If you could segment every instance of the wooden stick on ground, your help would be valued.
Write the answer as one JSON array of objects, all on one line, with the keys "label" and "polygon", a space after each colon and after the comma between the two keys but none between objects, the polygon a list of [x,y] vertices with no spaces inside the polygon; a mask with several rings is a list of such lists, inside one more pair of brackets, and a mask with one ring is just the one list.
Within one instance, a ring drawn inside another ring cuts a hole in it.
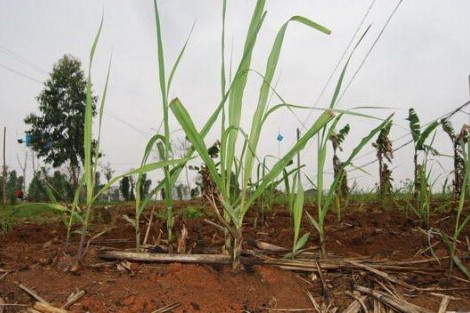
[{"label": "wooden stick on ground", "polygon": [[25,286],[20,283],[17,283],[18,287],[27,293],[32,297],[41,303],[45,304],[50,305],[50,303],[46,301],[46,300],[41,297],[35,292],[29,288]]},{"label": "wooden stick on ground", "polygon": [[280,252],[278,253],[285,252],[289,252],[290,250],[286,248],[276,245],[265,242],[258,240],[253,240],[249,242],[249,244],[261,250],[272,252]]},{"label": "wooden stick on ground", "polygon": [[217,228],[222,231],[225,231],[225,228],[222,226],[210,220],[206,219],[203,220],[203,221]]},{"label": "wooden stick on ground", "polygon": [[155,208],[152,208],[146,231],[144,238],[143,245],[146,245],[150,231],[151,226],[153,221],[154,212]]},{"label": "wooden stick on ground", "polygon": [[[360,310],[362,306],[359,300],[357,299],[361,299],[364,302],[367,298],[367,296],[362,296],[359,298],[354,300],[343,312],[344,313],[358,313]],[[373,312],[375,313],[375,311]]]},{"label": "wooden stick on ground", "polygon": [[199,254],[194,254],[190,255],[186,254],[179,254],[141,253],[132,252],[114,251],[107,250],[99,252],[99,256],[102,258],[108,260],[125,260],[147,262],[166,262],[189,263],[212,264],[231,264],[231,257],[223,255]]},{"label": "wooden stick on ground", "polygon": [[433,313],[430,310],[416,306],[416,305],[412,304],[398,298],[394,298],[381,292],[368,288],[361,286],[355,286],[355,289],[362,293],[369,295],[373,297],[384,304],[390,307],[399,312],[408,313]]},{"label": "wooden stick on ground", "polygon": [[152,312],[153,313],[164,313],[169,312],[175,309],[181,305],[179,302],[177,302],[163,307]]},{"label": "wooden stick on ground", "polygon": [[374,306],[373,313],[382,313],[386,311],[384,309],[381,302],[376,299],[373,300]]},{"label": "wooden stick on ground", "polygon": [[67,301],[61,308],[63,309],[67,309],[81,298],[85,295],[85,291],[83,290],[79,291],[75,293],[72,293],[69,297]]},{"label": "wooden stick on ground", "polygon": [[306,290],[305,292],[312,304],[312,305],[317,313],[322,313],[321,310],[320,306],[313,296],[310,292],[311,291]]},{"label": "wooden stick on ground", "polygon": [[438,313],[445,313],[448,305],[450,301],[450,297],[449,296],[445,296],[442,300],[439,308]]},{"label": "wooden stick on ground", "polygon": [[419,288],[415,286],[413,286],[407,283],[400,280],[394,278],[384,272],[369,266],[351,260],[347,260],[345,261],[359,268],[366,270],[379,276],[389,281],[406,288],[417,290],[419,290]]},{"label": "wooden stick on ground", "polygon": [[324,304],[325,303],[328,307],[329,303],[329,294],[328,287],[325,280],[323,276],[322,270],[318,261],[319,260],[315,260],[316,267],[318,271],[318,274],[321,282],[322,288],[322,292]]},{"label": "wooden stick on ground", "polygon": [[55,307],[49,304],[42,303],[40,302],[36,302],[32,308],[40,312],[47,313],[68,313],[70,312],[64,309]]},{"label": "wooden stick on ground", "polygon": [[0,276],[0,281],[4,279],[10,272],[6,272]]},{"label": "wooden stick on ground", "polygon": [[4,299],[0,297],[0,313],[3,313],[4,311],[5,304],[6,304],[4,300],[2,300]]}]

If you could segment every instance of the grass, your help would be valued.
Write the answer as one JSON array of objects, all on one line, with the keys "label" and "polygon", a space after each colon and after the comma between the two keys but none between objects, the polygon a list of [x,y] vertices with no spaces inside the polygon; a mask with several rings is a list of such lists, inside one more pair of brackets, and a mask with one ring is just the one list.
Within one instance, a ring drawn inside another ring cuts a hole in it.
[{"label": "grass", "polygon": [[46,206],[42,207],[29,207],[19,208],[15,205],[7,205],[6,209],[0,212],[0,216],[2,219],[8,216],[13,216],[14,219],[27,219],[31,218],[39,221],[43,218],[48,218],[61,215],[56,212],[52,211],[48,208]]}]

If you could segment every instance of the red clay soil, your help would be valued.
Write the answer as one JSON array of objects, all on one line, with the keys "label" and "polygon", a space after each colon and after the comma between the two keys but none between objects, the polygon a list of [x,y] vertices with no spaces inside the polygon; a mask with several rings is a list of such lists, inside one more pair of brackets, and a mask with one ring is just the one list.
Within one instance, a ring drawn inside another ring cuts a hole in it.
[{"label": "red clay soil", "polygon": [[[133,229],[122,218],[113,218],[111,224],[94,224],[90,233],[95,234],[112,224],[114,228],[95,240],[88,253],[83,266],[74,273],[67,271],[74,260],[63,251],[66,231],[62,223],[56,222],[40,225],[23,223],[0,237],[0,270],[9,271],[4,274],[0,271],[0,296],[9,304],[31,305],[35,301],[18,287],[17,282],[33,289],[41,296],[58,307],[64,304],[70,294],[78,289],[86,291],[86,295],[69,309],[73,312],[150,312],[173,303],[181,304],[173,312],[280,312],[284,309],[303,309],[307,312],[312,312],[312,304],[306,294],[307,289],[320,304],[322,300],[322,283],[307,273],[290,271],[268,266],[248,266],[238,273],[233,273],[229,266],[215,266],[184,264],[166,264],[130,263],[130,271],[113,263],[104,264],[96,255],[103,246],[128,250],[133,247]],[[358,211],[344,215],[342,222],[337,224],[335,215],[328,216],[327,249],[331,257],[366,257],[370,260],[406,261],[431,258],[430,250],[415,254],[429,246],[427,236],[419,229],[420,225],[406,218],[399,211],[376,212],[372,210],[366,214]],[[419,287],[434,287],[458,289],[450,292],[444,292],[460,299],[451,301],[448,310],[470,311],[470,283],[464,281],[461,273],[454,269],[452,280],[444,273],[448,265],[444,262],[440,265],[436,263],[422,264],[423,273],[391,273],[396,278]],[[289,215],[279,208],[276,214],[268,218],[265,225],[254,230],[249,216],[245,230],[245,247],[251,249],[250,242],[255,239],[289,248],[292,243],[292,231]],[[354,300],[345,292],[352,291],[354,283],[373,288],[376,277],[369,273],[358,270],[329,272],[325,276],[331,303],[343,310]],[[221,231],[199,219],[183,219],[189,233],[187,246],[191,248],[193,253],[212,251],[220,248],[223,236]],[[437,312],[441,298],[430,293],[397,289],[408,301]],[[453,220],[436,218],[432,226],[450,231]],[[166,226],[159,220],[152,228],[151,243]],[[438,256],[447,256],[447,250],[442,242],[433,247]],[[21,312],[26,306],[6,306],[5,312]],[[77,235],[73,235],[70,254],[76,251]],[[316,237],[311,236],[309,246],[316,246]],[[313,230],[306,223],[301,233]],[[468,227],[461,238],[470,235]],[[463,239],[461,250],[468,249]],[[181,220],[176,226],[177,230],[181,228]],[[468,258],[465,264],[470,265]]]}]

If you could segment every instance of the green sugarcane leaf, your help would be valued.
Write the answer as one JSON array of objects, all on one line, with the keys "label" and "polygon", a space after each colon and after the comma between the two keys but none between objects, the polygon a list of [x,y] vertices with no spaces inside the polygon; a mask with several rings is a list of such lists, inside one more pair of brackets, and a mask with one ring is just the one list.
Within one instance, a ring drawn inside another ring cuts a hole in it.
[{"label": "green sugarcane leaf", "polygon": [[208,152],[207,146],[205,144],[202,136],[198,132],[188,112],[184,107],[178,98],[176,98],[170,102],[170,107],[173,113],[185,132],[185,133],[189,140],[191,142],[201,158],[208,168],[217,186],[221,191],[225,189],[222,181],[218,172],[215,164]]},{"label": "green sugarcane leaf", "polygon": [[310,222],[316,229],[319,233],[322,231],[319,224],[318,223],[314,218],[309,212],[305,210],[305,213],[307,217]]},{"label": "green sugarcane leaf", "polygon": [[295,198],[293,205],[293,211],[292,209],[294,224],[294,243],[296,243],[300,232],[300,229],[302,217],[304,201],[304,191],[302,185],[299,180],[300,175],[296,173],[296,178],[295,180],[297,183]]},{"label": "green sugarcane leaf", "polygon": [[469,280],[470,278],[470,273],[468,269],[463,263],[458,256],[454,254],[452,257],[453,262],[454,262],[459,269],[466,275]]},{"label": "green sugarcane leaf", "polygon": [[222,97],[223,97],[226,91],[226,81],[225,60],[225,30],[226,10],[226,0],[223,0],[222,9],[222,22],[221,43],[221,93]]},{"label": "green sugarcane leaf", "polygon": [[171,85],[175,74],[179,64],[183,56],[190,39],[195,26],[196,22],[194,22],[191,28],[188,36],[174,64],[170,73],[167,85],[167,95],[170,93]]},{"label": "green sugarcane leaf", "polygon": [[[232,127],[239,128],[241,116],[244,93],[248,77],[248,71],[250,67],[253,50],[259,31],[266,15],[264,10],[265,0],[258,0],[255,7],[247,34],[244,47],[244,53],[247,57],[241,62],[238,70],[235,75],[233,88],[229,96],[228,115],[228,127]],[[231,175],[235,154],[238,132],[231,132],[229,136],[225,156],[224,155],[225,162],[222,166],[222,170],[227,172],[225,179],[227,185],[230,185]]]},{"label": "green sugarcane leaf", "polygon": [[[141,188],[142,183],[142,179],[144,172],[138,174],[136,189],[137,191],[135,196],[136,208],[136,218],[138,218],[143,210],[157,190],[155,190],[148,195],[146,197],[142,203],[141,200],[141,195],[139,191]],[[164,142],[164,138],[161,134],[157,134],[152,136],[148,142],[144,151],[144,154],[141,162],[141,166],[144,166],[147,162],[149,156],[154,147],[157,140],[162,141],[158,143]],[[163,156],[161,153],[160,157],[162,158]],[[162,187],[162,185],[158,190]]]},{"label": "green sugarcane leaf", "polygon": [[426,140],[435,130],[439,125],[439,121],[435,121],[428,125],[419,137],[417,143],[416,141],[416,146],[418,150],[423,150],[425,149],[425,145],[424,144]]},{"label": "green sugarcane leaf", "polygon": [[253,168],[253,160],[256,155],[257,148],[261,132],[269,94],[274,75],[278,65],[286,31],[290,22],[297,22],[327,34],[330,34],[331,31],[324,27],[302,16],[292,16],[281,28],[276,37],[269,56],[263,78],[263,82],[260,89],[258,102],[254,116],[252,120],[251,130],[249,138],[249,144],[252,149],[252,153],[247,153],[245,161],[244,178],[244,187],[250,179]]},{"label": "green sugarcane leaf", "polygon": [[303,149],[310,139],[314,136],[334,118],[334,114],[330,111],[326,111],[319,117],[312,126],[295,144],[272,168],[266,175],[262,182],[260,184],[259,188],[253,192],[253,193],[245,204],[242,210],[243,214],[244,215],[255,200],[263,193],[265,189],[282,171],[287,165],[293,159],[297,153]]},{"label": "green sugarcane leaf", "polygon": [[92,141],[93,143],[92,134],[93,112],[94,99],[92,92],[92,85],[91,70],[95,51],[98,43],[102,28],[103,22],[103,16],[102,16],[99,28],[94,40],[91,51],[90,50],[89,61],[88,76],[86,88],[85,116],[84,131],[84,173],[86,189],[87,200],[87,204],[91,205],[93,196],[94,176],[92,170]]},{"label": "green sugarcane leaf", "polygon": [[130,224],[135,228],[136,228],[136,222],[127,215],[125,214],[121,216],[123,217],[122,218]]},{"label": "green sugarcane leaf", "polygon": [[98,130],[98,140],[97,138],[94,154],[94,164],[93,173],[97,172],[98,161],[100,157],[100,146],[101,140],[102,120],[104,111],[104,107],[106,100],[107,93],[111,67],[112,61],[112,55],[111,57],[108,66],[104,89],[103,92],[100,103],[99,115]]},{"label": "green sugarcane leaf", "polygon": [[[375,136],[381,129],[387,125],[393,116],[393,114],[386,119],[378,126],[371,131],[370,131],[368,135],[363,138],[358,145],[354,148],[352,152],[346,161],[342,163],[342,171],[345,171],[346,167],[350,165],[354,159],[359,153]],[[326,215],[333,200],[334,196],[334,192],[336,189],[343,176],[343,174],[337,176],[330,187],[329,191],[326,196],[324,204],[319,213],[322,219]]]},{"label": "green sugarcane leaf", "polygon": [[349,56],[343,68],[339,78],[336,85],[333,96],[330,102],[329,108],[331,109],[334,108],[337,103],[338,98],[342,85],[346,71],[348,67],[350,61],[356,49],[360,44],[367,34],[371,27],[371,25],[369,25],[362,35],[357,43],[354,47]]},{"label": "green sugarcane leaf", "polygon": [[309,238],[310,234],[311,233],[305,233],[295,244],[294,248],[294,252],[298,251],[298,250],[302,249],[307,242]]},{"label": "green sugarcane leaf", "polygon": [[346,162],[342,163],[346,166],[349,165],[357,155],[372,139],[383,127],[389,123],[392,118],[394,114],[391,114],[390,116],[385,119],[382,123],[371,131],[370,131],[368,135],[363,138],[362,139],[358,145],[354,148],[352,152],[348,158]]}]

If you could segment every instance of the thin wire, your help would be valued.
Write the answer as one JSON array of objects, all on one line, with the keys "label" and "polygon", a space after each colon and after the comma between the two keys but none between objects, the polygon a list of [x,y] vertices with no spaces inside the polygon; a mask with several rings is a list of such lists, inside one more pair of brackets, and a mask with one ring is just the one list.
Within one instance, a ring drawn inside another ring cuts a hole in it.
[{"label": "thin wire", "polygon": [[20,55],[2,45],[0,45],[0,52],[1,52],[15,59],[21,63],[29,66],[36,71],[42,74],[48,74],[47,71],[46,71],[39,66],[30,61],[29,61]]},{"label": "thin wire", "polygon": [[37,83],[41,84],[43,83],[39,80],[33,77],[18,71],[2,64],[0,64],[0,67],[6,70],[23,77],[33,81]]},{"label": "thin wire", "polygon": [[[457,109],[453,110],[446,114],[444,114],[428,123],[422,126],[425,127],[436,121],[442,120],[443,119],[447,119],[452,117],[456,114],[460,112],[465,107],[470,105],[470,101],[467,101],[467,102],[457,108]],[[350,172],[357,170],[358,169],[357,168],[361,168],[366,167],[373,164],[379,160],[375,159],[374,159],[360,166],[359,165],[356,169],[352,169]],[[393,148],[393,152],[399,151],[408,145],[412,143],[413,143],[413,138],[405,143],[394,149]],[[410,131],[406,136],[411,135]]]},{"label": "thin wire", "polygon": [[148,136],[152,136],[152,134],[131,124],[120,118],[112,115],[108,113],[104,112],[104,113],[106,116],[119,122],[126,125],[127,126],[142,134],[143,135]]},{"label": "thin wire", "polygon": [[[435,121],[439,120],[453,117],[455,114],[460,112],[463,113],[467,114],[469,113],[462,111],[465,107],[470,105],[470,101],[469,101],[458,107],[454,110],[444,114],[437,118],[423,125],[423,127],[425,127],[429,125]],[[394,144],[403,139],[409,136],[411,136],[411,132],[409,130],[407,133],[393,140]],[[371,151],[365,153],[355,158],[357,160],[361,159],[375,152],[375,150],[371,150]],[[412,143],[412,140],[407,142],[402,146],[406,146],[408,144]],[[394,150],[395,151],[399,150],[399,149],[403,148],[401,145],[400,147]]]},{"label": "thin wire", "polygon": [[[319,102],[331,81],[333,77],[347,53],[354,41],[359,31],[363,25],[371,10],[376,1],[377,0],[372,0],[367,10],[348,43],[343,52],[340,58],[337,62],[333,70],[330,74],[322,90],[318,96],[317,97],[313,105],[317,106]],[[315,110],[310,110],[309,114],[308,115],[304,121],[304,123],[307,123],[314,111]]]},{"label": "thin wire", "polygon": [[349,81],[346,87],[342,92],[339,98],[338,99],[337,104],[339,103],[360,71],[377,43],[379,41],[390,22],[393,17],[402,3],[403,1],[404,0],[400,0],[392,12],[378,35],[366,54],[356,71],[352,77]]},{"label": "thin wire", "polygon": [[[446,113],[427,123],[422,126],[425,127],[436,121],[444,119],[448,119],[452,117],[456,114],[460,112],[461,112],[461,110],[467,106],[470,106],[470,101],[468,101],[463,104],[459,106],[455,109]],[[362,169],[371,165],[377,162],[378,161],[376,158],[372,160],[362,164],[348,171],[348,173],[356,171],[360,169]],[[399,151],[400,150],[412,143],[413,143],[413,139],[410,139],[410,140],[401,145],[393,150],[393,152]],[[411,131],[406,134],[394,140],[393,139],[393,143],[406,137],[407,136],[411,135]],[[317,175],[316,175],[311,178],[313,179],[317,177]],[[373,151],[367,153],[369,154],[375,150],[371,150]],[[326,170],[325,173],[327,173]]]},{"label": "thin wire", "polygon": [[[129,127],[146,136],[151,136],[152,134],[129,123],[121,119],[106,112],[104,112],[104,115],[117,121]],[[35,78],[16,70],[2,64],[0,64],[0,67],[5,69],[6,70],[11,72],[28,79],[32,81],[41,85],[43,85],[43,82]]]},{"label": "thin wire", "polygon": [[[336,103],[338,104],[343,97],[346,92],[349,88],[349,87],[365,63],[368,57],[374,48],[392,19],[401,4],[403,0],[400,0],[397,5],[391,13],[389,17],[371,46],[356,71],[339,97]],[[310,142],[307,148],[308,149],[312,146],[314,142]],[[312,110],[309,115],[310,116],[313,110]]]}]

